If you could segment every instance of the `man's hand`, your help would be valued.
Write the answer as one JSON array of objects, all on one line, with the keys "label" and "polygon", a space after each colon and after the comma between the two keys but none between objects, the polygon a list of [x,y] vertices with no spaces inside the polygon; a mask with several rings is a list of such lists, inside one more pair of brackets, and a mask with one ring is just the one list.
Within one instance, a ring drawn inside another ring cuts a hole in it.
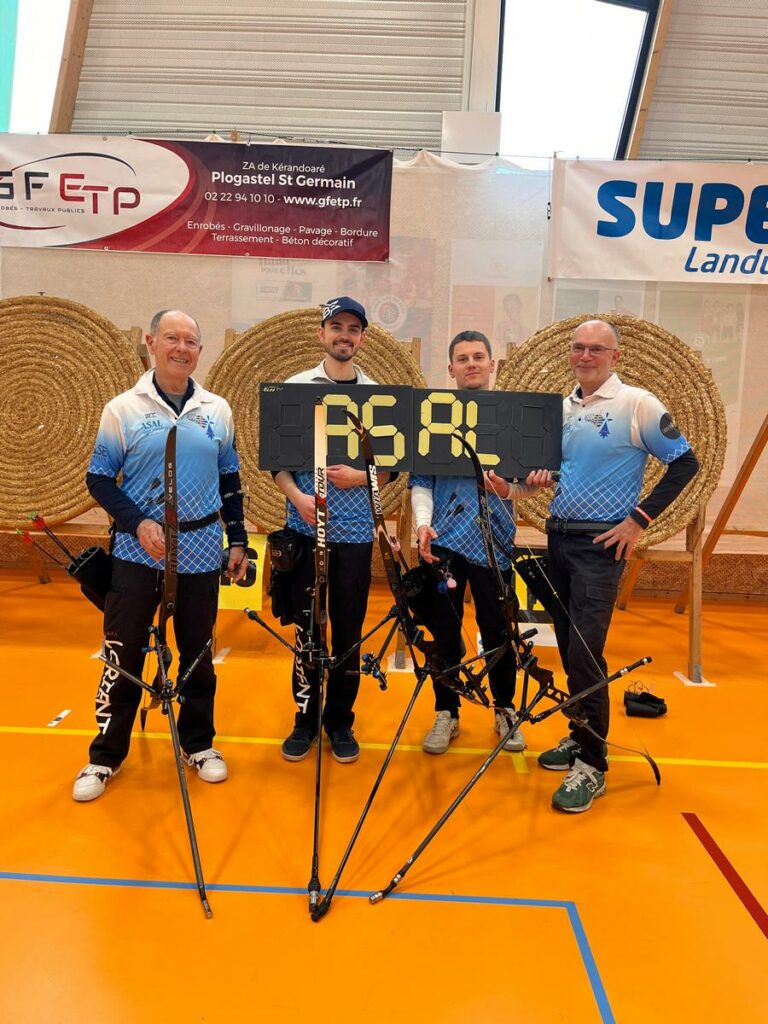
[{"label": "man's hand", "polygon": [[249,564],[249,560],[243,546],[237,545],[233,545],[230,549],[226,575],[231,579],[233,584],[235,584],[245,577]]},{"label": "man's hand", "polygon": [[301,493],[297,493],[291,500],[303,520],[310,526],[314,526],[316,521],[315,510],[315,496]]},{"label": "man's hand", "polygon": [[492,470],[483,473],[486,491],[496,495],[502,500],[506,500],[511,495],[512,485],[502,477],[497,474]]},{"label": "man's hand", "polygon": [[430,564],[439,563],[439,558],[431,553],[431,541],[437,538],[438,534],[431,525],[423,525],[417,530],[419,556],[427,563]]},{"label": "man's hand", "polygon": [[552,471],[540,469],[532,471],[528,474],[525,483],[511,484],[492,470],[484,474],[486,490],[495,494],[503,500],[513,499],[518,500],[533,496],[539,490],[552,484]]},{"label": "man's hand", "polygon": [[593,541],[594,544],[603,542],[606,549],[616,545],[615,559],[619,561],[622,557],[629,559],[635,545],[644,532],[643,528],[630,517],[626,519],[611,529],[595,537]]},{"label": "man's hand", "polygon": [[364,471],[355,469],[345,465],[327,466],[327,477],[328,481],[338,488],[345,489],[366,484],[366,475]]},{"label": "man's hand", "polygon": [[551,486],[552,482],[552,471],[541,469],[539,470],[531,471],[527,477],[525,482],[526,486],[533,489],[532,494],[540,489]]},{"label": "man's hand", "polygon": [[165,548],[164,533],[162,525],[150,519],[144,519],[139,524],[136,530],[136,536],[144,550],[155,560],[162,560],[165,555]]}]

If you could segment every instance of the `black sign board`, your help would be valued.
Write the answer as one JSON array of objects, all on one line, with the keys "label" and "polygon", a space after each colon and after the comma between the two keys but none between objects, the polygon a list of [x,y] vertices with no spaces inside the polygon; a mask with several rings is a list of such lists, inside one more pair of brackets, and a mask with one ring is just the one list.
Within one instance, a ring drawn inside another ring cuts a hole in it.
[{"label": "black sign board", "polygon": [[321,395],[327,410],[328,465],[343,464],[364,468],[358,438],[345,412],[350,409],[368,430],[379,468],[433,475],[469,476],[473,473],[471,462],[459,440],[451,435],[458,431],[477,452],[482,465],[508,479],[523,478],[533,469],[559,469],[561,457],[562,398],[560,394],[430,389],[415,389],[405,386],[394,386],[263,383],[260,387],[260,439],[259,468],[269,470],[308,471],[313,469],[313,427],[315,402]]},{"label": "black sign board", "polygon": [[560,394],[494,391],[415,389],[413,393],[414,413],[414,428],[412,472],[420,474],[465,476],[473,473],[471,462],[462,444],[452,435],[458,431],[474,449],[484,469],[492,469],[505,479],[524,478],[533,469],[560,469],[561,455],[563,398]]},{"label": "black sign board", "polygon": [[326,410],[327,434],[327,465],[345,464],[364,469],[364,462],[358,437],[346,413],[347,409],[359,418],[369,432],[378,468],[407,472],[412,462],[412,388],[408,386],[349,385],[263,383],[260,387],[260,431],[259,468],[269,470],[307,471],[313,469],[314,408],[318,397],[322,396]]}]

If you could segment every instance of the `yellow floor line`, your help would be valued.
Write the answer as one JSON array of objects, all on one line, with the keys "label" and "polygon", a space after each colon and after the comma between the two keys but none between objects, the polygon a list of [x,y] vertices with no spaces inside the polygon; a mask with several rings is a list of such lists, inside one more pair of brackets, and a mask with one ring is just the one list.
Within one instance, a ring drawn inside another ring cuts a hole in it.
[{"label": "yellow floor line", "polygon": [[[660,765],[673,766],[739,769],[768,770],[768,762],[665,757],[655,756],[654,760]],[[11,726],[0,726],[0,734],[94,737],[95,729],[88,729]],[[280,746],[283,742],[280,738],[237,736],[216,736],[216,743]],[[537,759],[541,751],[527,750],[523,753],[513,753],[506,755],[512,758],[514,769],[520,773],[527,773],[529,769],[524,759]],[[457,755],[487,755],[492,748],[479,748],[450,746],[447,753]],[[169,733],[133,732],[132,739],[169,740]],[[645,763],[641,756],[611,755],[608,760],[615,763]],[[390,743],[362,742],[360,748],[366,750],[389,750]],[[423,748],[419,745],[399,744],[397,752],[421,753]]]}]

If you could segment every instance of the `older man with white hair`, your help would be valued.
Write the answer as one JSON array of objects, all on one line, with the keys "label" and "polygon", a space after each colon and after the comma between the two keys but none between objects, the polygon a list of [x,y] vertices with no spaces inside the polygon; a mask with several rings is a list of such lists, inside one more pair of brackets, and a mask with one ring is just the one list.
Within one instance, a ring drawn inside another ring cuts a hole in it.
[{"label": "older man with white hair", "polygon": [[[141,676],[149,630],[161,597],[166,554],[163,527],[165,442],[171,429],[177,427],[176,482],[179,521],[176,601],[173,630],[180,655],[179,676],[200,654],[214,631],[222,556],[222,517],[230,548],[228,573],[235,582],[243,577],[248,567],[242,496],[232,414],[227,401],[201,387],[193,378],[203,345],[196,319],[180,310],[164,310],[154,315],[146,341],[155,364],[133,387],[110,401],[104,408],[86,479],[91,495],[114,519],[113,573],[104,613],[105,652],[110,661],[136,676]],[[90,746],[89,762],[74,781],[73,798],[81,803],[99,798],[128,754],[132,728],[142,690],[106,664],[96,696],[97,735]],[[216,680],[210,648],[201,658],[186,682],[178,720],[179,736],[186,760],[206,783],[226,780],[228,767],[212,744],[215,733],[213,715]]]}]

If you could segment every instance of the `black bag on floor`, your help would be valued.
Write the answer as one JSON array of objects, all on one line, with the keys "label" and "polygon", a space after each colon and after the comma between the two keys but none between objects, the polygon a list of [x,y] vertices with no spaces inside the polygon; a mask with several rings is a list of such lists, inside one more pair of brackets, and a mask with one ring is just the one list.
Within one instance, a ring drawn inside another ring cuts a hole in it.
[{"label": "black bag on floor", "polygon": [[647,691],[636,692],[628,689],[624,694],[624,703],[627,716],[634,717],[655,718],[660,717],[667,713],[667,705],[663,699]]}]

